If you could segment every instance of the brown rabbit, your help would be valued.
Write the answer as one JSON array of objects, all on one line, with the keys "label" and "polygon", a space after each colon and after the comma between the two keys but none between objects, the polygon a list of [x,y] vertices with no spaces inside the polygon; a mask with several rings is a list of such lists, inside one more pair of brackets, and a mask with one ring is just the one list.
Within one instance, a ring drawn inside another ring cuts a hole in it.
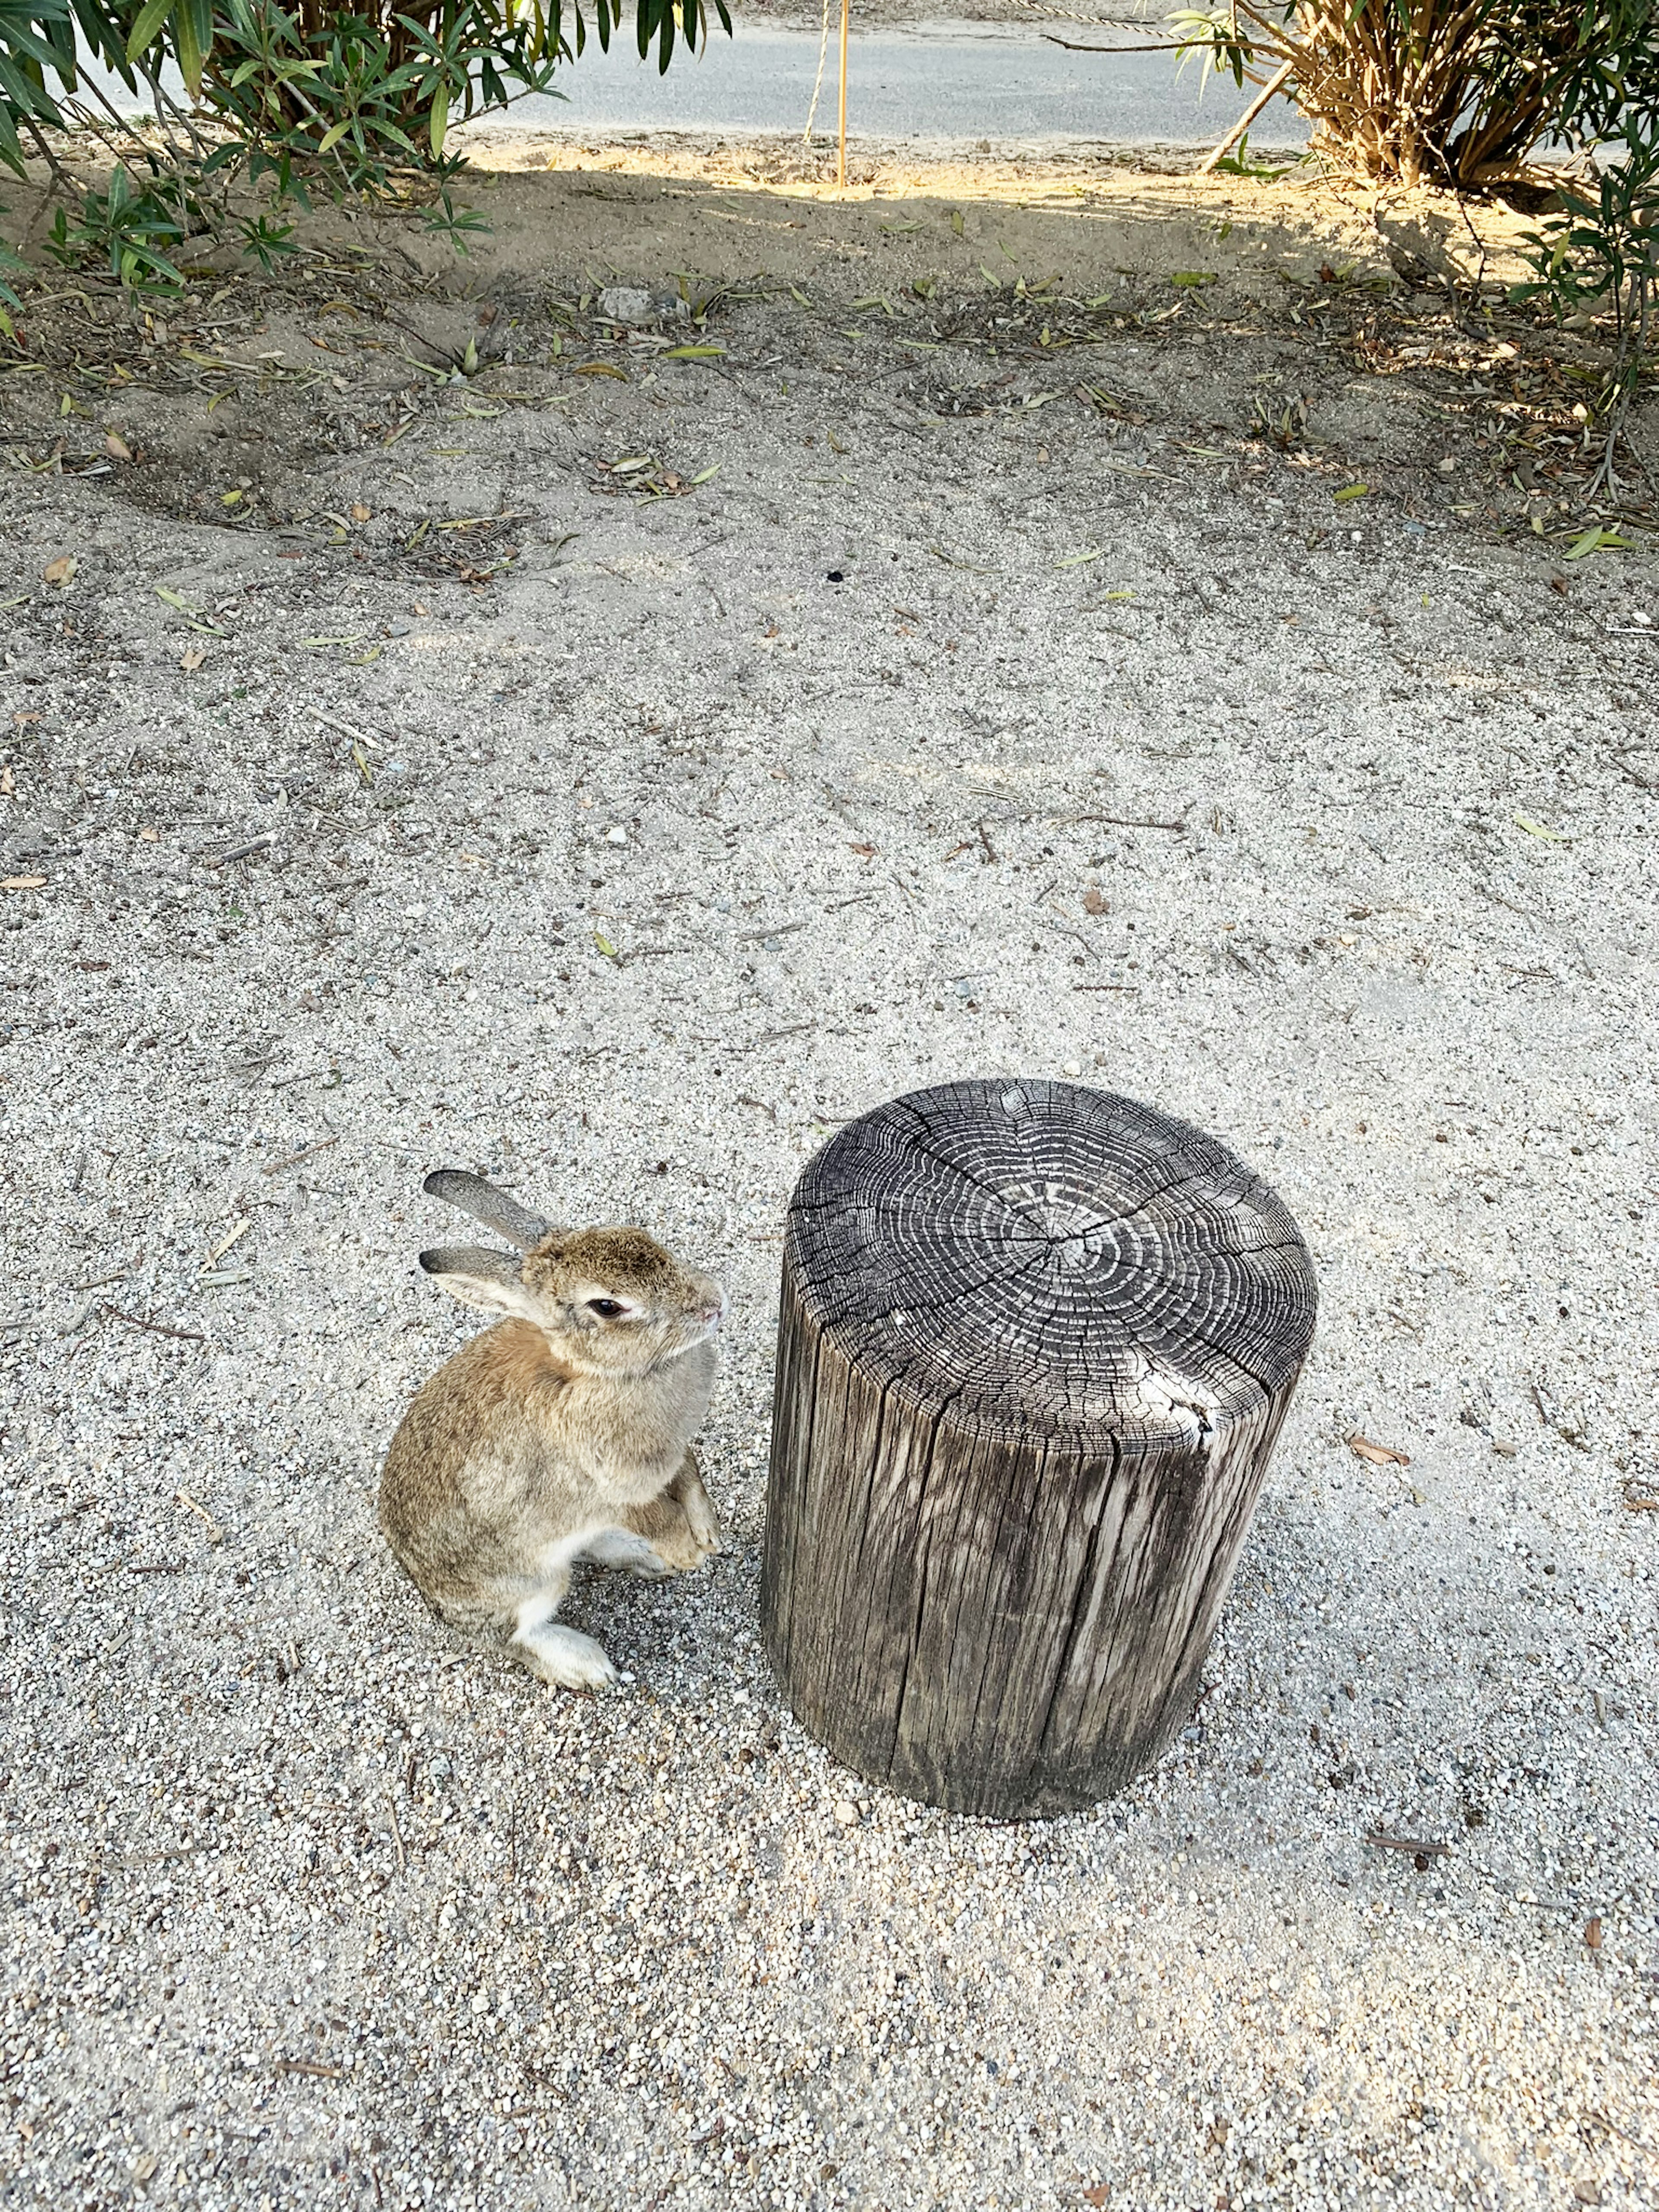
[{"label": "brown rabbit", "polygon": [[725,1315],[725,1293],[710,1277],[684,1267],[642,1231],[630,1227],[555,1228],[474,1174],[441,1170],[426,1178],[425,1191],[466,1212],[517,1246],[523,1259],[481,1247],[425,1251],[419,1264],[462,1301],[510,1316],[473,1339],[417,1392],[390,1445],[381,1479],[379,1516],[394,1554],[437,1613],[456,1623],[505,1626],[544,1680],[573,1689],[614,1683],[617,1671],[597,1641],[554,1620],[579,1557],[653,1577],[690,1570],[721,1547],[718,1524],[689,1444],[709,1401],[718,1360],[713,1339]]}]

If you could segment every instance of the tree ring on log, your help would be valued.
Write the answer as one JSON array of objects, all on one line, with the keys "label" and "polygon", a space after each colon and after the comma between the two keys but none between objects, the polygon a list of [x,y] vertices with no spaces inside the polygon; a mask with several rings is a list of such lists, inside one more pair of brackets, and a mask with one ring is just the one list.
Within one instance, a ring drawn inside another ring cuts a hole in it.
[{"label": "tree ring on log", "polygon": [[842,1128],[806,1168],[791,1206],[787,1241],[790,1273],[813,1320],[848,1359],[887,1393],[980,1434],[1085,1442],[1107,1432],[1131,1449],[1210,1435],[1277,1395],[1297,1373],[1311,1337],[1316,1300],[1311,1266],[1295,1223],[1275,1193],[1217,1140],[1166,1114],[1123,1097],[1050,1081],[962,1082],[905,1095]]}]

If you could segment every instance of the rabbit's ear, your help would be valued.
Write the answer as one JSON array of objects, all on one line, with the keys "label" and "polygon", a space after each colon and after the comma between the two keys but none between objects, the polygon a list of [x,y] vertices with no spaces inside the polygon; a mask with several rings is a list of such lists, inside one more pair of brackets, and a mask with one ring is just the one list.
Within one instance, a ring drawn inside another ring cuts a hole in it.
[{"label": "rabbit's ear", "polygon": [[535,1318],[538,1310],[532,1295],[520,1279],[517,1263],[507,1255],[486,1248],[452,1248],[425,1250],[419,1256],[419,1266],[464,1304],[523,1318]]},{"label": "rabbit's ear", "polygon": [[473,1172],[444,1168],[428,1175],[422,1186],[426,1193],[467,1213],[525,1252],[532,1249],[549,1234],[551,1224]]}]

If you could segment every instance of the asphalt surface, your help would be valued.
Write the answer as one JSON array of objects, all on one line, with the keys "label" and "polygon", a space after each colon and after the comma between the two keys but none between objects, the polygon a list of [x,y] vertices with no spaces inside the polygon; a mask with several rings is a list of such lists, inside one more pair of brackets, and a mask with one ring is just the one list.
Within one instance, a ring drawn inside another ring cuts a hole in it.
[{"label": "asphalt surface", "polygon": [[[1112,58],[1068,51],[1030,27],[945,22],[909,32],[854,37],[849,52],[848,135],[932,145],[1015,143],[1208,145],[1255,96],[1191,62],[1177,73],[1177,57],[1165,52],[1121,53]],[[717,31],[702,59],[677,58],[665,76],[622,41],[605,53],[592,40],[562,95],[528,95],[493,122],[532,130],[663,130],[742,135],[803,131],[811,107],[821,44],[815,34],[744,26],[731,40]],[[1283,148],[1304,143],[1305,124],[1282,99],[1261,116],[1249,135],[1255,146]],[[836,112],[836,55],[831,39],[817,109],[817,134],[833,135]],[[1113,34],[1058,23],[1056,34],[1103,45]],[[112,85],[118,104],[136,104]]]},{"label": "asphalt surface", "polygon": [[[1028,29],[946,24],[934,29],[855,38],[849,43],[848,135],[932,143],[1006,142],[1209,144],[1253,97],[1191,64],[1177,76],[1175,55],[1133,52],[1109,58],[1068,51]],[[531,96],[514,106],[514,119],[542,129],[574,123],[605,129],[659,128],[753,133],[804,129],[817,70],[820,40],[808,33],[744,28],[729,43],[717,33],[702,60],[661,73],[631,51],[588,52],[569,76],[567,98]],[[1299,145],[1306,128],[1288,104],[1279,100],[1251,133],[1260,145]],[[816,126],[826,137],[836,128],[836,56],[831,40]],[[1106,39],[1109,34],[1079,30],[1079,40]]]}]

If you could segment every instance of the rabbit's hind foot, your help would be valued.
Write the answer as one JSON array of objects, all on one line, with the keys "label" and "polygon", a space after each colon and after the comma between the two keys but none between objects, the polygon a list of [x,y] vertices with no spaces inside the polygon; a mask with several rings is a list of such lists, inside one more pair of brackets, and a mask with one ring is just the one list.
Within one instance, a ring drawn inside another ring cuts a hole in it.
[{"label": "rabbit's hind foot", "polygon": [[546,1623],[520,1632],[514,1640],[523,1650],[531,1669],[550,1685],[570,1690],[601,1690],[617,1684],[618,1673],[601,1645],[594,1639],[576,1630],[554,1623]]}]

